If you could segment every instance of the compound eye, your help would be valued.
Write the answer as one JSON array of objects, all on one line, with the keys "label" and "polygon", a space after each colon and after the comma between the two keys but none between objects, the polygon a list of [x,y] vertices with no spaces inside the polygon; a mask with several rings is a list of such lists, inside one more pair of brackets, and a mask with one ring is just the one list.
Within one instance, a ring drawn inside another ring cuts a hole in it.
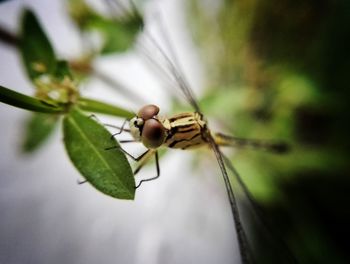
[{"label": "compound eye", "polygon": [[166,136],[165,129],[161,123],[157,120],[153,119],[150,119],[145,122],[142,133],[142,143],[148,148],[157,148],[162,145],[164,141]]},{"label": "compound eye", "polygon": [[146,120],[150,119],[155,116],[159,113],[159,107],[158,107],[155,105],[146,105],[140,109],[138,113],[138,117],[139,117],[146,121]]}]

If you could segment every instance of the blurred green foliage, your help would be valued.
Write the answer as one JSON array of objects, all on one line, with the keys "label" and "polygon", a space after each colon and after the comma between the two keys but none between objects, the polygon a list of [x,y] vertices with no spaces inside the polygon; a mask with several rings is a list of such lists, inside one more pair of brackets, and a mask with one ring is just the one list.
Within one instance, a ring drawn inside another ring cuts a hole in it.
[{"label": "blurred green foliage", "polygon": [[[23,145],[23,151],[32,152],[42,145],[54,130],[60,116],[64,116],[63,121],[63,127],[64,141],[68,154],[74,165],[88,182],[98,190],[109,196],[122,199],[133,199],[135,192],[135,182],[131,168],[123,152],[118,149],[118,143],[102,125],[94,119],[84,115],[80,110],[131,118],[134,114],[125,109],[93,99],[80,97],[79,84],[70,68],[75,64],[75,71],[85,74],[90,73],[92,68],[90,60],[83,60],[71,63],[57,58],[49,39],[35,14],[31,10],[25,9],[23,13],[21,24],[21,31],[19,36],[14,36],[5,29],[1,29],[0,40],[17,48],[22,57],[25,70],[35,89],[35,97],[31,97],[0,85],[0,101],[9,105],[38,113],[33,114],[27,122]],[[114,151],[105,151],[111,144],[116,147]],[[134,43],[128,41],[128,47]],[[9,36],[14,40],[9,42]],[[135,36],[135,31],[130,34]],[[123,42],[124,47],[127,42]]]},{"label": "blurred green foliage", "polygon": [[[290,143],[293,149],[289,155],[281,156],[256,151],[242,150],[234,156],[232,160],[255,198],[264,206],[266,217],[276,231],[286,242],[293,253],[301,263],[346,263],[350,256],[347,249],[350,215],[348,207],[350,185],[349,170],[349,106],[348,72],[350,68],[349,48],[350,30],[350,1],[308,1],[276,0],[261,1],[251,0],[204,2],[193,0],[189,6],[189,17],[193,34],[201,52],[208,75],[208,90],[201,104],[206,114],[213,116],[227,126],[227,130],[239,137],[271,139],[283,139]],[[275,254],[276,247],[266,242],[267,237],[256,232],[262,226],[248,217],[252,239],[255,243],[259,263],[287,263]]]},{"label": "blurred green foliage", "polygon": [[[67,0],[68,8],[70,16],[81,32],[86,34],[97,33],[102,37],[102,44],[99,48],[99,54],[108,54],[116,52],[124,52],[133,46],[134,43],[138,34],[143,29],[143,19],[140,14],[130,7],[124,7],[122,3],[117,1],[105,1],[106,4],[110,2],[109,9],[109,14],[100,14],[84,0]],[[86,41],[90,41],[87,38]],[[114,2],[116,6],[113,5]]]}]

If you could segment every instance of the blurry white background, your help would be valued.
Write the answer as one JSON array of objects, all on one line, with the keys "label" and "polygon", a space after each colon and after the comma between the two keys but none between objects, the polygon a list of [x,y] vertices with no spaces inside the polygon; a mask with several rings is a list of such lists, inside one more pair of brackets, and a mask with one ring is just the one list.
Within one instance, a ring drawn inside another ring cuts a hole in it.
[{"label": "blurry white background", "polygon": [[[231,214],[226,195],[219,172],[214,160],[214,155],[210,154],[207,159],[195,166],[191,159],[197,152],[190,152],[171,150],[160,160],[161,176],[159,180],[144,184],[137,191],[135,201],[118,200],[108,197],[97,191],[88,184],[78,185],[77,180],[80,176],[66,155],[62,139],[61,127],[57,130],[46,145],[33,155],[23,155],[19,149],[24,131],[24,121],[30,113],[0,103],[0,152],[0,263],[14,264],[21,263],[147,263],[238,263],[239,260]],[[39,17],[57,52],[62,58],[73,58],[80,52],[80,40],[65,11],[64,1],[49,1],[10,1],[0,4],[0,24],[16,32],[22,8],[26,6],[32,8]],[[140,93],[147,103],[159,104],[163,114],[169,114],[169,97],[161,84],[146,70],[139,57],[131,51],[127,54],[106,58],[97,62],[98,67],[111,77],[115,77]],[[165,16],[172,43],[177,49],[184,71],[199,95],[202,84],[199,65],[187,31],[182,1],[171,0],[150,3],[150,9],[160,7]],[[19,56],[15,50],[0,43],[0,84],[26,94],[33,94],[33,90],[24,73]],[[127,107],[135,111],[141,106],[118,97],[118,92],[93,79],[88,85],[84,85],[83,94]],[[137,179],[155,176],[155,168],[151,164],[140,172]],[[111,122],[122,122],[122,120],[111,119],[104,116],[99,116],[100,120]]]}]

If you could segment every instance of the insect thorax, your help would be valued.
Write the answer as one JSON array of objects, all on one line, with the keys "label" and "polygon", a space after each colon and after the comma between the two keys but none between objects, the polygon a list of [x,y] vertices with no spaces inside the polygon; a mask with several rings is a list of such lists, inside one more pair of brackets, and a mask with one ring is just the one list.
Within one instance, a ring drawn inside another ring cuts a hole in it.
[{"label": "insect thorax", "polygon": [[171,148],[184,149],[189,149],[199,147],[208,143],[205,139],[204,133],[207,129],[205,121],[199,113],[193,112],[189,112],[187,113],[182,113],[174,116],[170,118],[165,118],[160,120],[167,131],[166,139],[163,145]]}]

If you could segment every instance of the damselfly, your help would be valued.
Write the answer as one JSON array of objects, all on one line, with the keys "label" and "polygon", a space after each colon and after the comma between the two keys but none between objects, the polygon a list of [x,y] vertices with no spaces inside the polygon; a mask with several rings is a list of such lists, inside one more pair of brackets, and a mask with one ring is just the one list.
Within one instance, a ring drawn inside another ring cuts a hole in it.
[{"label": "damselfly", "polygon": [[[156,160],[157,174],[155,177],[141,180],[135,188],[138,188],[143,182],[157,179],[160,175],[158,156],[158,148],[163,146],[169,148],[187,150],[205,146],[209,146],[214,152],[218,161],[225,184],[237,232],[241,255],[243,263],[249,263],[247,244],[245,234],[240,219],[236,201],[226,169],[223,155],[218,146],[251,146],[255,148],[262,148],[271,150],[281,152],[286,150],[286,145],[279,143],[274,143],[255,140],[244,139],[232,137],[221,133],[213,133],[210,131],[207,123],[197,104],[194,104],[196,111],[177,114],[169,118],[158,116],[159,108],[154,105],[147,105],[141,108],[137,115],[129,121],[130,129],[121,128],[121,131],[125,130],[131,133],[135,141],[141,142],[148,150],[136,158],[121,148],[125,153],[137,161],[140,161],[140,165],[134,172],[135,175],[147,161],[154,155]],[[236,173],[234,168],[230,167],[232,171]],[[192,96],[191,101],[195,102]],[[122,143],[127,141],[119,141]]]},{"label": "damselfly", "polygon": [[[160,55],[165,63],[165,67],[159,64],[153,56],[147,50],[142,53],[157,69],[166,74],[171,73],[174,81],[173,86],[180,90],[187,101],[193,107],[193,112],[180,113],[169,117],[164,117],[159,115],[160,110],[158,106],[154,105],[147,105],[142,107],[138,112],[136,116],[129,121],[129,129],[125,127],[126,121],[116,135],[124,131],[130,132],[134,139],[132,140],[122,140],[119,142],[140,142],[148,149],[143,154],[136,158],[122,148],[117,147],[130,157],[139,162],[139,165],[134,172],[135,175],[151,157],[155,156],[157,171],[157,176],[142,180],[134,187],[137,188],[144,182],[154,180],[160,176],[160,172],[158,158],[158,148],[163,147],[186,150],[207,146],[211,148],[215,155],[223,177],[229,201],[233,216],[234,224],[237,232],[237,236],[241,257],[243,263],[251,263],[253,258],[249,252],[249,248],[245,232],[243,228],[235,196],[228,175],[227,168],[232,171],[255,209],[258,210],[258,207],[253,200],[239,175],[228,159],[223,155],[220,149],[221,146],[246,147],[250,147],[272,151],[276,153],[281,153],[286,152],[288,148],[286,144],[278,142],[266,141],[233,137],[222,133],[215,133],[209,128],[208,123],[185,77],[182,72],[174,54],[167,55],[150,33],[146,31],[144,34],[146,40],[151,42],[153,47]],[[173,50],[163,28],[162,33],[170,52]],[[140,47],[145,48],[142,42]]]}]

